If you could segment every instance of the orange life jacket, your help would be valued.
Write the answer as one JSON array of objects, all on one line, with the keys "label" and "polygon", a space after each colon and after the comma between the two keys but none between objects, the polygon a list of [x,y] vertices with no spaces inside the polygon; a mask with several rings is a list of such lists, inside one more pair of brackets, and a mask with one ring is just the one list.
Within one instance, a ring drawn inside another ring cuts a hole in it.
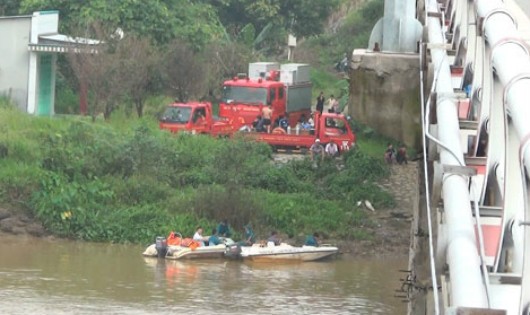
[{"label": "orange life jacket", "polygon": [[182,241],[181,237],[177,236],[174,232],[171,232],[168,237],[167,240],[167,245],[174,245],[176,246],[181,245]]}]

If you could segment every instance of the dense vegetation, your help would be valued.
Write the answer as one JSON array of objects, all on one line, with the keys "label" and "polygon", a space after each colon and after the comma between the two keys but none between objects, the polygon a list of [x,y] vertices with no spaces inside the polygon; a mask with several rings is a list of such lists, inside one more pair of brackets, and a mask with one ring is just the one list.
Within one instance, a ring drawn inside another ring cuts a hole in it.
[{"label": "dense vegetation", "polygon": [[336,162],[329,160],[315,170],[309,160],[293,161],[283,164],[274,164],[271,160],[271,149],[265,145],[242,139],[214,139],[207,136],[173,135],[158,130],[154,121],[146,119],[138,120],[125,127],[118,122],[112,123],[98,121],[94,123],[82,118],[76,119],[30,117],[5,106],[0,111],[0,145],[7,152],[0,160],[0,198],[2,202],[24,208],[35,214],[52,233],[61,236],[95,241],[134,242],[146,242],[154,236],[176,230],[189,235],[198,224],[210,228],[226,217],[236,229],[250,222],[264,236],[266,230],[275,229],[291,235],[319,230],[331,236],[351,238],[368,236],[358,227],[370,224],[363,211],[354,206],[358,200],[371,200],[376,207],[391,206],[393,202],[391,197],[374,185],[373,181],[385,176],[388,170],[381,161],[354,150],[344,156],[344,169],[338,171]]},{"label": "dense vegetation", "polygon": [[[82,2],[59,0],[6,0],[0,6],[0,15],[30,14],[37,10],[58,10],[60,15],[60,31],[65,34],[102,40],[98,54],[84,53],[60,54],[56,113],[103,115],[108,119],[116,109],[122,109],[140,116],[157,112],[159,108],[150,107],[147,101],[154,96],[165,95],[184,101],[191,99],[209,100],[215,103],[219,97],[221,82],[237,73],[246,72],[249,61],[285,61],[287,57],[287,34],[296,35],[298,42],[293,61],[309,63],[315,69],[312,74],[316,95],[320,89],[340,97],[343,108],[348,100],[348,81],[336,79],[333,65],[356,48],[365,47],[372,27],[383,12],[383,0],[294,0],[290,1],[270,0],[164,0],[152,2],[132,1],[110,1],[98,0]],[[89,89],[89,108],[79,108],[77,98],[80,85]],[[79,42],[77,51],[83,51],[83,44]]]},{"label": "dense vegetation", "polygon": [[[59,9],[61,30],[66,33],[105,40],[98,54],[68,54],[60,58],[56,107],[58,113],[78,114],[78,88],[83,82],[89,89],[89,119],[81,116],[47,118],[27,116],[13,109],[8,99],[0,98],[0,202],[13,208],[27,210],[41,220],[48,230],[59,236],[93,241],[146,242],[173,229],[189,236],[198,224],[208,230],[225,217],[239,231],[244,224],[251,223],[262,237],[273,228],[292,236],[317,230],[330,237],[365,238],[370,236],[363,228],[371,225],[364,212],[355,206],[358,200],[369,200],[377,207],[393,206],[393,199],[373,183],[388,173],[379,156],[385,146],[366,128],[357,126],[362,149],[352,151],[344,156],[340,166],[330,159],[315,170],[307,159],[280,164],[272,163],[270,147],[241,139],[213,139],[205,136],[173,135],[158,131],[155,117],[170,99],[207,99],[215,102],[219,95],[220,82],[238,72],[246,72],[248,61],[286,60],[285,44],[287,33],[297,35],[299,43],[294,61],[310,63],[314,69],[311,74],[316,93],[321,90],[338,95],[344,108],[348,98],[348,81],[334,73],[333,64],[355,48],[365,47],[371,28],[382,14],[382,0],[295,0],[291,1],[221,0],[208,1],[164,0],[153,2],[124,1],[6,0],[0,6],[0,14],[26,14],[36,10]],[[348,15],[331,31],[325,31],[330,14],[353,3],[365,3],[364,7]],[[118,27],[125,35],[121,40],[116,32]]]}]

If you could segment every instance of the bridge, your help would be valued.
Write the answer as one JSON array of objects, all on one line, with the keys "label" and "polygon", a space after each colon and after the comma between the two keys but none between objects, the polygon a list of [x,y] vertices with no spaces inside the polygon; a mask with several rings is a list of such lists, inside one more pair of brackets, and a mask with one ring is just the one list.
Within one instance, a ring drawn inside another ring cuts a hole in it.
[{"label": "bridge", "polygon": [[[404,12],[410,12],[410,3],[416,7],[416,22],[407,17],[407,21],[398,21],[399,29],[384,30],[385,25],[397,20],[387,19],[374,29],[370,46],[375,42],[378,48],[410,51],[417,22],[424,26],[415,53],[419,54],[419,64],[422,138],[424,157],[423,168],[425,188],[417,212],[412,243],[410,271],[406,281],[408,285],[409,314],[530,314],[530,149],[530,0],[437,0],[413,1],[395,0],[385,2],[385,19],[389,13],[396,17],[401,5]],[[402,28],[408,30],[407,36],[402,36]],[[388,31],[396,32],[397,40]],[[393,38],[391,42],[384,42],[386,38]]]}]

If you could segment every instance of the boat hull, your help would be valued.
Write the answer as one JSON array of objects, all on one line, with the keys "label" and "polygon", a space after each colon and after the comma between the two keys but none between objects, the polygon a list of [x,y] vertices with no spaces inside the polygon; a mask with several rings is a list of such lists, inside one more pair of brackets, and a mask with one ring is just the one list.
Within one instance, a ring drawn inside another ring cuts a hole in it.
[{"label": "boat hull", "polygon": [[[208,246],[200,247],[193,249],[188,247],[176,246],[168,246],[167,253],[163,258],[170,260],[193,259],[202,259],[223,258],[225,254],[226,250],[226,245],[218,245],[216,246]],[[157,251],[154,244],[151,245],[144,251],[143,256],[148,257],[152,257],[154,258],[158,257]]]},{"label": "boat hull", "polygon": [[248,260],[256,262],[273,262],[277,261],[294,262],[301,262],[321,260],[336,255],[338,252],[338,248],[334,247],[315,247],[309,246],[299,247],[285,246],[279,245],[281,246],[267,247],[257,247],[257,246],[242,248],[241,256],[244,260]]},{"label": "boat hull", "polygon": [[172,252],[171,253],[171,248],[168,254],[165,258],[170,260],[191,259],[202,259],[223,258],[226,249],[225,245],[217,246],[212,246],[200,247],[195,249],[185,248],[179,248]]},{"label": "boat hull", "polygon": [[188,247],[176,246],[169,246],[168,253],[165,258],[170,260],[189,259],[205,259],[220,258],[224,257],[226,249],[226,245],[218,245],[214,246],[206,246],[198,247],[193,249]]},{"label": "boat hull", "polygon": [[218,245],[210,246],[189,247],[180,245],[165,245],[163,254],[159,255],[157,244],[153,244],[147,247],[147,249],[143,252],[143,256],[148,257],[158,257],[171,260],[190,259],[202,259],[223,258],[228,247],[233,245],[236,243],[230,238],[221,237],[220,239],[222,243]]}]

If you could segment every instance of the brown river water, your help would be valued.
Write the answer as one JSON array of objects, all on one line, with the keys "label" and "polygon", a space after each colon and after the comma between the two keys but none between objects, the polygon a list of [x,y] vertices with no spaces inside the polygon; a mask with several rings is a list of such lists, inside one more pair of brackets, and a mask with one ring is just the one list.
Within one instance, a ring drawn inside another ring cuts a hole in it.
[{"label": "brown river water", "polygon": [[0,238],[0,314],[292,314],[406,314],[406,305],[394,297],[394,290],[400,287],[399,279],[404,275],[398,269],[406,269],[408,257],[378,258],[358,258],[342,255],[334,260],[295,264],[254,264],[237,261],[218,260],[200,261],[167,261],[142,257],[143,246],[98,244],[9,236]]}]

